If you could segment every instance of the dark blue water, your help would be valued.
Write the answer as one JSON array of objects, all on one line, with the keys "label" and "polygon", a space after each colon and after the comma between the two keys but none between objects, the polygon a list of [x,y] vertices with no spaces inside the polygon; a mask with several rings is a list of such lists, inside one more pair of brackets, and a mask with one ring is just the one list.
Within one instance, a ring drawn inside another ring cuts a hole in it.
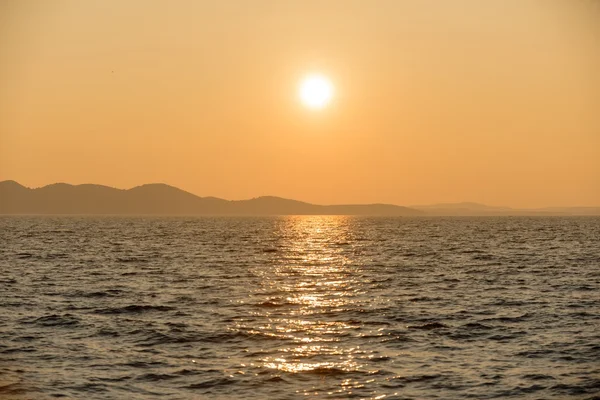
[{"label": "dark blue water", "polygon": [[144,399],[148,398],[285,399],[306,398],[462,399],[466,398],[589,399],[600,397],[600,218],[362,218],[330,217],[220,218],[0,217],[0,398]]}]

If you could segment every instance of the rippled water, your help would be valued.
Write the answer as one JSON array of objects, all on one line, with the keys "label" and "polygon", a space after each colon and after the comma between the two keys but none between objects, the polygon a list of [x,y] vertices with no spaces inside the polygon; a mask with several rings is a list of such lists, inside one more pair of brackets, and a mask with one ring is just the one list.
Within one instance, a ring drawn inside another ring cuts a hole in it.
[{"label": "rippled water", "polygon": [[344,217],[184,218],[1,217],[0,230],[0,398],[161,398],[291,399],[311,396],[325,398],[529,398],[533,399],[600,398],[600,218],[366,218]]}]

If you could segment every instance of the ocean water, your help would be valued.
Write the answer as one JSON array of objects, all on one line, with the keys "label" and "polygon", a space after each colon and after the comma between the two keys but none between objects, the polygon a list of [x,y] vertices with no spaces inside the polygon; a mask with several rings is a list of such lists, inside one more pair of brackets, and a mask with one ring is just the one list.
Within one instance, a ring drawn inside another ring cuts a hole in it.
[{"label": "ocean water", "polygon": [[0,399],[72,399],[286,399],[309,398],[338,399],[479,399],[498,398],[549,399],[600,399],[600,217],[407,218],[303,217],[241,218],[0,217]]}]

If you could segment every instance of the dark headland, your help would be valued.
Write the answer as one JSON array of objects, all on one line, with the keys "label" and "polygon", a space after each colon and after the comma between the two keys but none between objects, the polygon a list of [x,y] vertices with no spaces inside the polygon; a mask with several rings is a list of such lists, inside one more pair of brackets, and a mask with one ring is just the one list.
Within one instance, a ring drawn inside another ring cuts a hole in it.
[{"label": "dark headland", "polygon": [[0,214],[90,214],[109,215],[114,214],[129,215],[363,215],[386,216],[454,216],[535,215],[600,215],[600,207],[582,207],[524,210],[501,207],[492,207],[474,203],[463,203],[408,207],[386,204],[324,205],[319,205],[271,196],[264,196],[247,200],[233,201],[212,197],[200,197],[175,187],[164,184],[148,184],[128,189],[119,189],[101,185],[92,184],[72,185],[64,183],[57,183],[38,188],[28,188],[14,181],[1,181],[0,186]]}]

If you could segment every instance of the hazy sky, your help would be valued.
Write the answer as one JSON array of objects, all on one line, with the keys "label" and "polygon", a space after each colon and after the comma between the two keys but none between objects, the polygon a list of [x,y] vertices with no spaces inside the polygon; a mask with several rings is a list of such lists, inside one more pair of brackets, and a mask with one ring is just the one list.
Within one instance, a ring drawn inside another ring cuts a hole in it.
[{"label": "hazy sky", "polygon": [[[89,0],[51,1],[7,0],[0,2],[0,180],[13,179],[32,188],[55,182],[103,184],[123,188],[151,182],[165,182],[202,196],[242,199],[270,194],[323,204],[381,202],[403,205],[463,201],[523,207],[600,204],[600,0],[428,0],[350,1],[221,0],[207,1]],[[307,109],[298,101],[298,85],[302,77],[315,71],[329,77],[336,90],[331,105],[319,111]]]}]

